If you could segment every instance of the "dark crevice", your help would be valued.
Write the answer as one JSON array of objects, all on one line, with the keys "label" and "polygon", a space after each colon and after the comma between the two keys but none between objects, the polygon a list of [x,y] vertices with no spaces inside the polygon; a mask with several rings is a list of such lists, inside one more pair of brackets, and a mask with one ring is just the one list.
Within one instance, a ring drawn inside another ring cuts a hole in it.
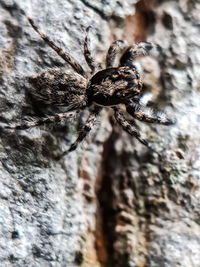
[{"label": "dark crevice", "polygon": [[[103,173],[101,179],[101,185],[100,189],[96,192],[99,203],[99,209],[98,213],[100,217],[98,218],[99,222],[97,222],[97,227],[100,228],[101,234],[101,246],[98,246],[99,241],[98,239],[97,246],[97,253],[99,261],[102,267],[115,266],[113,257],[114,251],[113,244],[115,240],[115,233],[114,231],[116,223],[115,216],[116,211],[113,209],[113,205],[112,200],[113,202],[114,196],[112,190],[112,179],[117,179],[117,177],[113,177],[112,173],[114,172],[113,168],[116,163],[116,160],[120,160],[117,157],[113,147],[113,143],[115,142],[116,137],[116,133],[113,131],[110,137],[104,145],[104,151],[102,157],[103,161],[102,164]],[[104,251],[104,253],[101,252]]]},{"label": "dark crevice", "polygon": [[143,18],[144,22],[143,29],[140,30],[144,31],[145,30],[146,35],[151,34],[154,32],[154,27],[156,20],[156,18],[153,7],[155,6],[155,0],[148,1],[142,0],[141,1],[140,0],[136,6],[136,14],[138,13]]},{"label": "dark crevice", "polygon": [[91,9],[100,16],[103,20],[107,20],[108,18],[102,11],[92,5],[86,1],[85,0],[81,0],[81,1],[84,5],[90,9]]},{"label": "dark crevice", "polygon": [[7,29],[8,36],[11,37],[11,41],[8,47],[7,47],[0,51],[0,76],[2,77],[4,73],[6,73],[14,69],[15,65],[15,55],[17,54],[18,50],[18,45],[19,47],[18,40],[20,34],[20,30],[19,27],[11,23],[10,21],[6,20],[5,19],[4,23]]},{"label": "dark crevice", "polygon": [[[124,152],[119,156],[116,151],[114,145],[119,137],[118,133],[119,128],[115,126],[110,137],[104,145],[104,151],[102,157],[103,161],[102,166],[101,176],[97,182],[99,186],[96,193],[99,204],[99,209],[97,212],[97,231],[96,242],[98,259],[102,267],[109,267],[113,266],[122,267],[134,266],[131,263],[127,238],[123,232],[116,232],[116,228],[120,223],[132,227],[133,233],[136,228],[135,224],[128,219],[126,221],[120,217],[123,211],[127,212],[127,214],[134,214],[138,221],[138,227],[143,233],[144,243],[138,239],[137,242],[139,243],[138,248],[142,251],[141,254],[144,262],[138,266],[148,266],[148,258],[143,250],[147,249],[147,243],[150,238],[148,226],[151,218],[150,213],[145,206],[146,201],[143,199],[144,195],[143,189],[137,187],[142,185],[137,185],[137,179],[133,182],[133,177],[128,175],[129,163],[130,154],[128,155]],[[136,5],[136,14],[133,16],[128,16],[125,22],[124,39],[132,42],[145,40],[148,35],[154,33],[154,27],[156,22],[154,8],[157,3],[158,2],[153,0],[148,2],[143,0]],[[128,189],[131,189],[135,198],[133,206],[129,206],[127,202],[126,195],[122,194],[127,190],[124,190],[124,186],[125,182]],[[141,212],[139,201],[144,201],[144,208]],[[123,248],[120,249],[115,247],[116,243],[120,244]],[[118,187],[113,188],[116,180],[118,180]],[[143,155],[142,162],[144,162],[145,155]],[[120,197],[120,203],[116,203]],[[140,199],[137,203],[137,198]]]},{"label": "dark crevice", "polygon": [[127,40],[131,43],[137,42],[144,41],[148,35],[153,33],[155,29],[154,30],[156,19],[155,11],[154,9],[155,1],[149,1],[141,0],[143,1],[139,1],[136,5],[136,10],[135,14],[131,16],[127,16],[124,22],[125,22],[123,36],[123,38]]},{"label": "dark crevice", "polygon": [[[110,122],[113,124],[113,130],[109,138],[104,145],[104,151],[102,157],[102,174],[96,182],[98,185],[96,192],[99,205],[98,204],[99,209],[97,212],[97,225],[96,246],[98,259],[102,267],[110,267],[114,266],[121,267],[127,267],[131,266],[129,262],[131,253],[129,246],[128,236],[122,232],[116,231],[116,227],[126,226],[128,227],[132,227],[131,223],[129,219],[129,215],[136,211],[135,210],[132,205],[137,206],[136,201],[133,205],[132,200],[127,199],[126,190],[130,188],[134,193],[135,186],[131,176],[129,175],[128,170],[130,163],[129,159],[130,155],[123,151],[119,157],[113,145],[120,137],[122,130],[114,122]],[[118,248],[115,246],[121,242],[122,248]]]}]

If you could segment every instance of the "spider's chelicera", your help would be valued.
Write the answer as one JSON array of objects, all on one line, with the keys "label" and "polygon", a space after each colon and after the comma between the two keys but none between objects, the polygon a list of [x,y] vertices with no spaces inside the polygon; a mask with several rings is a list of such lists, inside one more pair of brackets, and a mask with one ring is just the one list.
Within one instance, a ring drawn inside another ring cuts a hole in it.
[{"label": "spider's chelicera", "polygon": [[[128,121],[120,108],[121,104],[124,104],[127,112],[134,118],[141,121],[151,123],[157,123],[165,125],[169,125],[174,123],[163,114],[151,110],[140,103],[142,88],[142,81],[140,76],[133,64],[135,58],[149,54],[154,50],[160,50],[159,46],[149,42],[140,42],[129,46],[126,41],[118,40],[112,43],[107,53],[106,62],[106,68],[104,69],[98,64],[95,61],[91,54],[89,32],[91,27],[86,28],[86,35],[84,43],[84,57],[91,70],[90,78],[80,64],[68,53],[60,48],[41,31],[36,25],[32,19],[27,16],[24,11],[20,9],[21,13],[26,16],[28,20],[34,29],[51,48],[69,64],[75,71],[69,70],[63,71],[63,69],[49,69],[30,79],[30,81],[33,86],[33,95],[46,103],[58,106],[64,106],[68,108],[66,112],[43,118],[31,122],[27,122],[9,128],[21,129],[25,129],[39,125],[61,121],[74,116],[79,112],[89,106],[90,114],[83,129],[79,133],[78,137],[75,142],[71,145],[67,151],[64,151],[60,157],[76,149],[79,144],[86,136],[91,129],[98,115],[103,107],[111,107],[114,111],[114,115],[116,120],[126,132],[138,139],[144,145],[149,146],[147,142],[141,136],[135,124],[134,120]],[[117,67],[113,66],[119,53],[121,56]]]}]

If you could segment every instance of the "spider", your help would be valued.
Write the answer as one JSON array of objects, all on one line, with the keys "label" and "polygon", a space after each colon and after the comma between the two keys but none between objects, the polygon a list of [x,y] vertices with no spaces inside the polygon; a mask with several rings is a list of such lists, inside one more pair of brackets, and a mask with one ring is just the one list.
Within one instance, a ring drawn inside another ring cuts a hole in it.
[{"label": "spider", "polygon": [[[57,106],[63,106],[67,108],[66,112],[57,114],[29,122],[25,122],[21,124],[10,127],[16,129],[24,129],[48,123],[53,123],[68,119],[74,116],[84,109],[89,107],[90,114],[84,126],[80,132],[75,142],[65,151],[56,158],[59,159],[63,156],[76,149],[79,144],[87,135],[93,126],[96,119],[103,107],[111,107],[114,111],[114,116],[116,120],[128,134],[135,137],[140,142],[146,146],[150,147],[147,141],[143,139],[133,119],[130,123],[126,118],[124,113],[121,109],[121,106],[124,105],[128,114],[137,120],[149,123],[156,123],[166,125],[170,125],[174,122],[165,115],[151,110],[140,103],[140,99],[142,94],[142,81],[140,75],[134,65],[134,59],[149,54],[155,49],[160,51],[160,47],[153,43],[142,41],[129,46],[125,40],[118,40],[113,42],[108,50],[106,58],[106,68],[102,69],[100,65],[96,63],[91,53],[89,32],[92,26],[87,27],[84,43],[84,57],[91,71],[89,76],[78,62],[68,52],[64,51],[51,40],[46,34],[42,32],[31,18],[27,16],[25,12],[17,6],[18,10],[26,17],[33,28],[48,45],[62,58],[70,65],[74,71],[69,69],[65,71],[58,69],[49,69],[31,78],[30,82],[33,86],[33,94],[40,100],[46,103]],[[121,55],[118,66],[115,68],[115,62],[118,54]]]}]

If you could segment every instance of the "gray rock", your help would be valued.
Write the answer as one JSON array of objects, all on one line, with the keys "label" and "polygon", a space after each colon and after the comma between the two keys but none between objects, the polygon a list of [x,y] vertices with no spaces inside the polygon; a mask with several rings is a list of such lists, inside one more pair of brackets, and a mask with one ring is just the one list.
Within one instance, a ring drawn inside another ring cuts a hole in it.
[{"label": "gray rock", "polygon": [[[83,125],[88,115],[87,111],[83,112],[74,120],[57,125],[16,132],[5,130],[5,124],[20,122],[24,117],[33,118],[57,112],[57,108],[41,106],[28,95],[31,88],[27,78],[46,69],[56,67],[71,68],[44,43],[22,15],[14,7],[12,0],[0,0],[0,117],[0,154],[1,158],[0,177],[0,266],[118,266],[180,266],[184,267],[200,266],[200,243],[199,234],[200,208],[199,204],[200,158],[200,108],[199,79],[200,75],[199,38],[199,18],[200,4],[198,0],[163,1],[157,4],[134,1],[71,1],[35,0],[30,2],[20,0],[16,1],[54,41],[72,54],[84,68],[88,70],[83,55],[83,44],[85,29],[88,25],[93,25],[92,42],[97,61],[104,61],[106,51],[114,37],[127,39],[133,42],[136,35],[161,45],[165,52],[157,58],[146,57],[137,63],[144,76],[144,82],[147,91],[160,110],[165,109],[169,116],[176,118],[177,123],[170,127],[139,124],[141,130],[157,153],[150,151],[125,133],[114,123],[108,110],[103,111],[92,132],[79,148],[59,162],[55,161],[54,156],[67,148],[76,138],[78,129]],[[132,26],[136,33],[132,35]]]}]

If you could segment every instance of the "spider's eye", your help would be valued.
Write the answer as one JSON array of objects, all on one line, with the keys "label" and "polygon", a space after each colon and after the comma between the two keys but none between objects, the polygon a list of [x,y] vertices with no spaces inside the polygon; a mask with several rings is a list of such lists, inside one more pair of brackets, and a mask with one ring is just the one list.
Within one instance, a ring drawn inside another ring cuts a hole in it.
[{"label": "spider's eye", "polygon": [[140,42],[139,44],[141,45],[138,45],[138,48],[142,48],[148,50],[149,51],[153,49],[153,47],[152,43],[148,42]]},{"label": "spider's eye", "polygon": [[129,70],[125,70],[124,73],[129,75],[133,75],[134,74],[132,70],[133,69],[127,69]]}]

